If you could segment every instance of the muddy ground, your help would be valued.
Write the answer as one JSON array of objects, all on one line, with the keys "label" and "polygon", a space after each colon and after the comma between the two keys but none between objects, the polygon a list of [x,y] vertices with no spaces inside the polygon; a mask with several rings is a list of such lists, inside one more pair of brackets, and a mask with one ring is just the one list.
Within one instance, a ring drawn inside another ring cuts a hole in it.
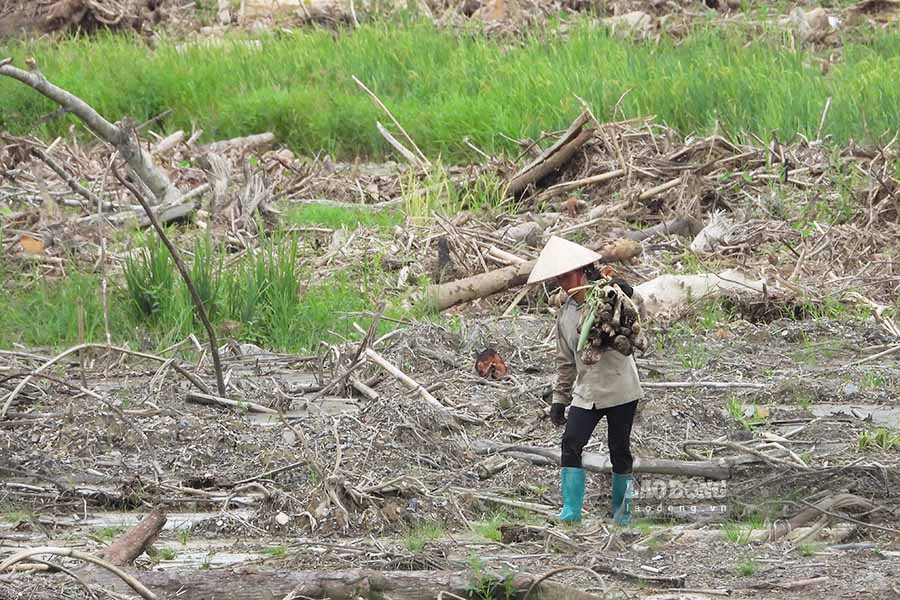
[{"label": "muddy ground", "polygon": [[[529,316],[503,320],[472,316],[454,333],[435,325],[413,325],[375,348],[427,387],[442,383],[441,398],[486,420],[454,435],[434,431],[432,416],[417,397],[391,380],[371,381],[379,400],[348,397],[317,399],[303,391],[318,382],[315,365],[303,358],[265,354],[227,357],[231,385],[247,400],[283,410],[289,425],[270,415],[240,414],[184,402],[191,384],[154,364],[97,351],[89,356],[83,377],[78,362],[67,362],[55,375],[99,392],[121,411],[50,382],[40,382],[14,404],[10,419],[0,424],[0,449],[14,476],[2,480],[0,535],[4,555],[24,547],[65,545],[96,552],[154,505],[169,509],[169,523],[152,550],[136,563],[143,569],[226,569],[237,565],[271,569],[471,569],[473,565],[539,574],[566,565],[610,564],[645,574],[684,575],[686,587],[727,591],[737,597],[784,598],[781,586],[801,582],[790,597],[889,597],[897,587],[900,550],[897,534],[871,527],[898,528],[898,447],[859,449],[861,431],[898,422],[896,397],[900,371],[894,361],[848,369],[847,363],[861,357],[859,343],[882,344],[882,330],[868,322],[780,321],[760,325],[738,320],[710,331],[689,328],[653,334],[667,343],[638,361],[645,381],[762,382],[761,389],[649,388],[633,438],[638,457],[684,458],[680,443],[686,440],[746,440],[802,430],[785,443],[813,468],[755,464],[736,467],[721,499],[729,513],[640,518],[632,529],[618,531],[602,516],[608,504],[609,475],[591,474],[585,508],[591,516],[578,528],[556,526],[538,511],[558,507],[558,470],[513,459],[497,475],[480,479],[478,441],[553,447],[561,434],[543,415],[551,375],[550,318]],[[845,528],[838,517],[804,543],[751,539],[751,528],[771,529],[777,518],[797,512],[796,501],[838,491],[858,494],[878,503],[882,509]],[[66,589],[67,597],[79,597],[78,586],[64,575],[19,576],[0,580],[0,595],[25,599],[34,590]],[[472,371],[472,349],[493,345],[509,362],[511,377],[502,381],[482,380]],[[656,585],[616,576],[603,576],[610,597],[708,597],[699,592],[692,596],[660,596]],[[322,482],[311,463],[319,464],[342,492],[343,509],[324,499]],[[557,576],[579,588],[598,591],[597,580],[577,572]],[[5,355],[6,373],[36,365],[43,359]],[[730,540],[695,537],[696,531],[730,531]],[[590,448],[603,451],[602,426]],[[532,503],[536,510],[508,506],[504,501]],[[711,508],[719,501],[693,500],[693,506]],[[378,371],[367,367],[359,378],[379,377]],[[294,465],[269,477],[266,472]]]}]

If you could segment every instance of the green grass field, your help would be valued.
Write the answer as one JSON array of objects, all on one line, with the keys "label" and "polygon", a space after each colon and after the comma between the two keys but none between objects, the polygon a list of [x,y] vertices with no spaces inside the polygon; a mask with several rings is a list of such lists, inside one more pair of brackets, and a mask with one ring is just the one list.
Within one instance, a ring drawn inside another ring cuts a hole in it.
[{"label": "green grass field", "polygon": [[[517,151],[500,133],[516,138],[564,126],[581,111],[577,96],[587,101],[600,119],[610,118],[618,99],[626,117],[650,114],[685,133],[713,131],[717,124],[729,134],[754,133],[765,139],[776,130],[782,140],[797,133],[815,136],[827,97],[833,100],[823,131],[837,141],[890,138],[900,125],[900,39],[898,28],[867,34],[865,43],[847,42],[839,60],[825,75],[815,55],[789,50],[769,37],[748,44],[741,34],[727,30],[697,31],[681,42],[635,43],[611,37],[605,30],[583,24],[565,36],[539,32],[526,35],[520,44],[492,41],[477,33],[461,34],[435,30],[430,24],[367,24],[353,32],[308,31],[272,34],[251,45],[233,37],[220,46],[198,44],[186,47],[165,39],[155,51],[129,37],[103,36],[4,49],[22,65],[26,56],[34,56],[46,77],[84,98],[112,120],[128,114],[141,121],[171,110],[161,123],[165,129],[201,127],[210,140],[271,130],[288,146],[305,154],[325,150],[341,157],[384,156],[392,152],[375,129],[375,121],[390,122],[350,78],[355,74],[383,99],[429,157],[452,161],[473,161],[479,157],[462,143],[465,136],[490,153]],[[57,108],[17,82],[0,80],[0,129],[49,136],[63,133],[74,118],[67,117],[37,126],[38,118]]]}]

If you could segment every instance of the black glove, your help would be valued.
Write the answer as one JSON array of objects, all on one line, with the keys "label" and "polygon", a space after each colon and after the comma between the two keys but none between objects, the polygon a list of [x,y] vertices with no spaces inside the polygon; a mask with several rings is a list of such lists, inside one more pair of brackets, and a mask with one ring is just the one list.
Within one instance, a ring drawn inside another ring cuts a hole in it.
[{"label": "black glove", "polygon": [[633,289],[623,278],[619,277],[613,277],[609,282],[618,286],[629,298],[633,297]]},{"label": "black glove", "polygon": [[566,424],[566,419],[565,414],[566,406],[561,403],[552,403],[550,409],[549,415],[552,423],[557,426],[562,426]]}]

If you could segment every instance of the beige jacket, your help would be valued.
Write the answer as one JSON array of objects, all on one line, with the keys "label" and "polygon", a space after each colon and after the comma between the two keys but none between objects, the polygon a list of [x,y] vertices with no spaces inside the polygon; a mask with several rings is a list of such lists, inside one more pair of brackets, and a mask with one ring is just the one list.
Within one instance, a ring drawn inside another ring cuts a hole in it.
[{"label": "beige jacket", "polygon": [[568,298],[560,309],[557,319],[557,378],[553,396],[553,402],[588,409],[596,408],[600,409],[624,404],[643,397],[644,393],[640,384],[636,363],[633,356],[627,357],[612,349],[602,353],[600,360],[593,365],[584,365],[577,350],[579,335],[580,311],[578,306],[572,298]]}]

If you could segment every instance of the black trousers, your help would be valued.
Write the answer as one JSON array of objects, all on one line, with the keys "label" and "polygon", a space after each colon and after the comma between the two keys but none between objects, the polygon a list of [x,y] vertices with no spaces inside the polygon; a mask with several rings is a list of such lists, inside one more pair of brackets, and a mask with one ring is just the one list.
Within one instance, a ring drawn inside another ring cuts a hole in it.
[{"label": "black trousers", "polygon": [[561,467],[582,467],[582,453],[599,421],[605,416],[607,420],[608,430],[608,444],[613,473],[628,474],[632,472],[633,458],[630,449],[630,437],[638,400],[605,409],[585,409],[573,406],[569,408],[568,418],[561,443]]}]

